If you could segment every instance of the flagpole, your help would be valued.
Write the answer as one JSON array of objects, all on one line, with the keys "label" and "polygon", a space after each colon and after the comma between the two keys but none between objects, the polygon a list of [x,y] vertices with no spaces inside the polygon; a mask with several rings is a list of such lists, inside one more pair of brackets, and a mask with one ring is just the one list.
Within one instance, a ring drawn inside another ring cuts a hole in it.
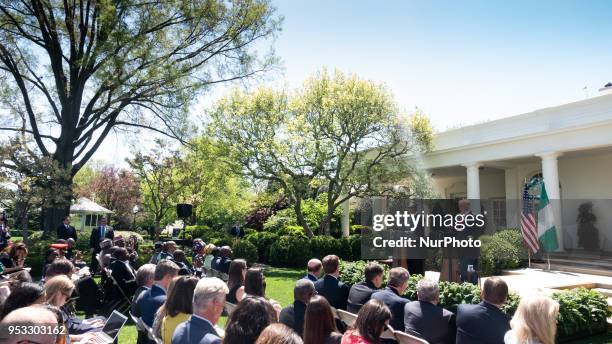
[{"label": "flagpole", "polygon": [[551,270],[550,266],[550,262],[549,253],[547,252],[548,269],[549,271]]},{"label": "flagpole", "polygon": [[528,248],[527,252],[528,250],[528,268],[531,268],[531,252]]}]

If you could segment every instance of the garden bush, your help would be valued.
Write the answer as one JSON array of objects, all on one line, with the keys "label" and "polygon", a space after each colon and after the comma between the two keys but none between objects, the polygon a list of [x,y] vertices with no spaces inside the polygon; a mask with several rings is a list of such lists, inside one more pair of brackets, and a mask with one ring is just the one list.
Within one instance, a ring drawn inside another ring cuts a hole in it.
[{"label": "garden bush", "polygon": [[[341,260],[340,265],[340,280],[349,286],[349,287],[357,283],[362,282],[365,278],[364,274],[364,270],[368,262],[362,260],[350,262]],[[386,264],[379,264],[384,268],[383,279],[383,285],[386,284],[387,273],[389,269]]]},{"label": "garden bush", "polygon": [[523,239],[519,230],[515,229],[505,229],[497,232],[491,235],[484,235],[480,237],[482,244],[481,248],[480,267],[483,276],[499,275],[503,269],[511,269],[520,267],[523,259],[526,257],[526,251],[523,243]]},{"label": "garden bush", "polygon": [[234,238],[230,234],[225,231],[221,229],[214,229],[208,226],[204,225],[197,225],[195,226],[188,226],[179,234],[179,238],[191,239],[200,238],[206,243],[212,243],[217,246],[221,246],[225,245],[232,246]]},{"label": "garden bush", "polygon": [[274,232],[275,233],[279,233],[283,229],[288,226],[293,226],[297,225],[297,221],[295,217],[295,211],[291,208],[287,208],[289,209],[284,209],[280,211],[268,218],[264,224],[264,231]]},{"label": "garden bush", "polygon": [[350,228],[350,235],[357,234],[361,234],[363,230],[364,231],[370,229],[370,227],[369,226],[359,225],[351,225]]},{"label": "garden bush", "polygon": [[309,242],[306,237],[298,236],[281,236],[278,240],[271,245],[270,249],[269,258],[270,264],[279,267],[305,267],[307,262],[311,257]]},{"label": "garden bush", "polygon": [[326,236],[322,235],[313,237],[310,241],[310,247],[312,256],[321,259],[325,256],[332,254],[340,256],[342,258],[346,258],[346,255],[339,254],[343,249],[342,245],[342,241],[331,236]]},{"label": "garden bush", "polygon": [[241,258],[246,260],[250,264],[254,263],[258,261],[258,254],[257,247],[253,244],[247,240],[239,240],[234,244],[232,249],[233,251],[233,259]]},{"label": "garden bush", "polygon": [[361,260],[361,235],[355,234],[348,237],[344,237],[340,239],[341,243],[341,247],[342,249],[338,255],[342,258],[346,260],[352,261]]},{"label": "garden bush", "polygon": [[583,288],[579,288],[571,290],[555,293],[551,297],[560,303],[560,312],[558,320],[558,336],[562,341],[564,337],[568,339],[579,334],[591,334],[605,331],[606,327],[606,318],[612,316],[612,312],[608,309],[607,298],[599,292]]},{"label": "garden bush", "polygon": [[268,263],[269,261],[270,248],[273,243],[278,240],[279,236],[275,233],[269,232],[257,232],[250,234],[246,235],[244,239],[250,242],[256,247],[260,263]]},{"label": "garden bush", "polygon": [[304,231],[303,227],[299,226],[289,225],[290,226],[286,226],[275,233],[279,235],[280,236],[298,236],[302,237],[307,238],[307,237]]}]

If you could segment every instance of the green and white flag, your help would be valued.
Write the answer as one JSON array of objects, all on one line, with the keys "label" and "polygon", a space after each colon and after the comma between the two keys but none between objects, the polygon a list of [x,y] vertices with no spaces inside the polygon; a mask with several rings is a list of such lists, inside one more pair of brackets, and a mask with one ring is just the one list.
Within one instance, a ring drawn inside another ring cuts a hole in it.
[{"label": "green and white flag", "polygon": [[558,249],[557,231],[555,226],[553,209],[546,191],[544,181],[541,186],[541,191],[538,208],[538,222],[537,226],[538,234],[538,238],[541,248],[543,248],[545,252],[551,252]]}]

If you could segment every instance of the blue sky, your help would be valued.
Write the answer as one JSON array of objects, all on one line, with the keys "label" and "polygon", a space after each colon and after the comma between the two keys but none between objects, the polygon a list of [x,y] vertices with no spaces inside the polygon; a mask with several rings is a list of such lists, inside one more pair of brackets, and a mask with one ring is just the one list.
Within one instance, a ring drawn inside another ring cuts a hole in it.
[{"label": "blue sky", "polygon": [[[282,72],[270,76],[268,80],[294,88],[299,86],[307,76],[324,66],[350,72],[386,85],[393,93],[398,104],[409,113],[417,106],[430,116],[436,129],[443,130],[461,125],[477,123],[596,96],[599,88],[612,79],[612,24],[609,17],[612,12],[612,1],[368,1],[272,0],[279,13],[285,17],[283,28],[274,45],[277,55],[282,59]],[[123,138],[113,138],[104,144],[96,158],[120,162],[128,152]],[[210,104],[211,96],[199,103]],[[218,90],[213,97],[224,93]]]},{"label": "blue sky", "polygon": [[285,19],[282,32],[275,45],[278,54],[283,60],[288,85],[298,86],[305,77],[322,66],[341,69],[386,84],[395,95],[397,102],[410,112],[416,105],[429,114],[437,130],[518,114],[539,108],[584,99],[587,93],[593,97],[599,88],[612,79],[612,24],[609,19],[612,8],[612,1],[319,1],[299,1],[284,0],[273,2]]}]

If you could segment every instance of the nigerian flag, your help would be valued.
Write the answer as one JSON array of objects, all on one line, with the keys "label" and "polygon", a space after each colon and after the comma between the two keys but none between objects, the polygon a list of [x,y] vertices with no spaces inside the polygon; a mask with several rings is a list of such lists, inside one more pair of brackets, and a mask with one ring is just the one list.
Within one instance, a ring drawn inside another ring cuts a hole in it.
[{"label": "nigerian flag", "polygon": [[554,221],[554,216],[552,206],[548,198],[544,182],[541,183],[541,191],[538,208],[538,225],[537,223],[538,239],[545,252],[551,252],[558,249],[557,233]]}]

